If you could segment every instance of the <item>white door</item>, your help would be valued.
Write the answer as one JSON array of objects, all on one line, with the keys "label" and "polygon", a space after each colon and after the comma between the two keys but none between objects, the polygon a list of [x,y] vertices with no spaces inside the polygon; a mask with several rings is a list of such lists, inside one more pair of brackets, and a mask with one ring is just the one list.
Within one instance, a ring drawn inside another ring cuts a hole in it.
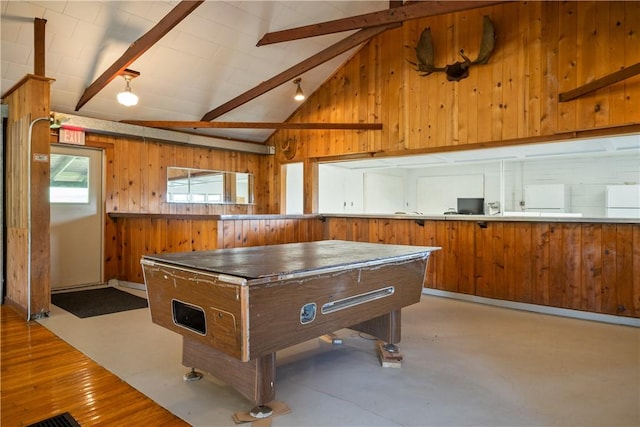
[{"label": "white door", "polygon": [[302,214],[303,212],[304,193],[303,182],[304,178],[303,173],[303,163],[290,163],[282,166],[282,170],[285,177],[285,214]]},{"label": "white door", "polygon": [[51,286],[52,290],[102,283],[102,240],[103,232],[102,209],[102,150],[56,145],[52,145],[50,161],[51,167],[50,203],[51,221],[50,232],[51,254]]}]

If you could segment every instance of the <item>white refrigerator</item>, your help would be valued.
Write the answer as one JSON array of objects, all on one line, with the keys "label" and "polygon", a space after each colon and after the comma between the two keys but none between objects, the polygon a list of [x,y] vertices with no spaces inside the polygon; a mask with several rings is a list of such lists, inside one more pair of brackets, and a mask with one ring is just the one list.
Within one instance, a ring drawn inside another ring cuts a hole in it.
[{"label": "white refrigerator", "polygon": [[606,187],[606,216],[612,218],[636,218],[640,219],[640,185],[610,185]]},{"label": "white refrigerator", "polygon": [[526,212],[538,212],[542,214],[553,214],[570,212],[570,195],[569,188],[563,184],[538,184],[534,185],[525,185],[525,208]]}]

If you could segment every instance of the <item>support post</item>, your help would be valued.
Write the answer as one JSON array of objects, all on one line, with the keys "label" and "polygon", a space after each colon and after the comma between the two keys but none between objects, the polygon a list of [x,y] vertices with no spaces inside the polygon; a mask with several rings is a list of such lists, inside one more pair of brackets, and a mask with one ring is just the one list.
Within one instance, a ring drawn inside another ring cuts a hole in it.
[{"label": "support post", "polygon": [[50,312],[50,216],[49,197],[50,149],[49,132],[50,86],[52,79],[33,75],[28,75],[2,96],[2,102],[8,104],[9,111],[7,125],[6,164],[6,188],[5,198],[7,205],[11,207],[6,213],[7,264],[6,301],[25,313],[28,321]]}]

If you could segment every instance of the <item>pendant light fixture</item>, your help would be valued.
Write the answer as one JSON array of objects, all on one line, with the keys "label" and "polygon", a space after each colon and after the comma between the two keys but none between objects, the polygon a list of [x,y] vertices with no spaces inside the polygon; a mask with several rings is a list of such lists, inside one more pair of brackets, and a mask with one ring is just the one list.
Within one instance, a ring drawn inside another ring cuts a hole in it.
[{"label": "pendant light fixture", "polygon": [[297,78],[292,82],[297,86],[294,98],[297,101],[301,101],[305,99],[305,96],[302,90],[301,85],[301,78]]},{"label": "pendant light fixture", "polygon": [[50,112],[50,118],[49,116],[50,125],[50,129],[57,129],[61,128],[64,123],[70,120],[70,118],[65,116],[60,115],[54,112]]},{"label": "pendant light fixture", "polygon": [[125,106],[135,106],[138,102],[138,96],[133,93],[130,86],[130,83],[132,79],[140,75],[140,73],[136,71],[125,69],[122,74],[123,78],[125,79],[126,83],[125,90],[117,94],[117,99],[119,103]]}]

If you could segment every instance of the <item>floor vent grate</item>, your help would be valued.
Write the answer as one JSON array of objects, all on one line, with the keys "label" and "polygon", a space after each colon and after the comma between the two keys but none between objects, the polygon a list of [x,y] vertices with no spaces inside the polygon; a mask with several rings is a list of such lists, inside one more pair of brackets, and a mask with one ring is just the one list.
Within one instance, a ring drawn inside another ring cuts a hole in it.
[{"label": "floor vent grate", "polygon": [[55,416],[35,423],[28,426],[29,427],[81,427],[79,423],[67,412]]}]

